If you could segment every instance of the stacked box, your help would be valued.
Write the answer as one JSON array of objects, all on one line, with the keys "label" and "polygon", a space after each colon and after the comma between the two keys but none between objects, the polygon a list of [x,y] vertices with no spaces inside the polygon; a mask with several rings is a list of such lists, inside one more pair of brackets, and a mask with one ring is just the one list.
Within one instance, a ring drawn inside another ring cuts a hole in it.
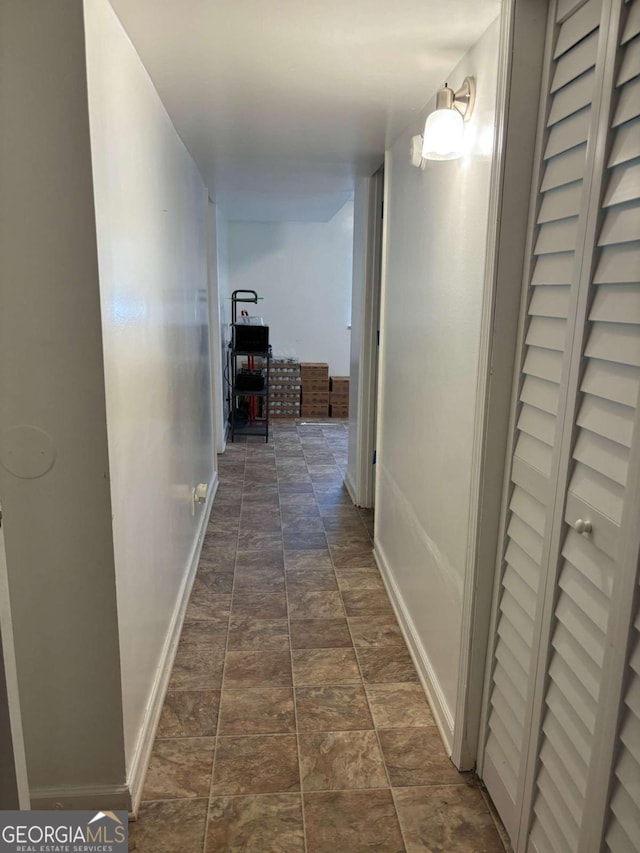
[{"label": "stacked box", "polygon": [[313,393],[323,393],[327,394],[329,391],[329,380],[302,380],[302,390],[304,394]]},{"label": "stacked box", "polygon": [[337,377],[335,376],[330,378],[330,416],[336,418],[347,418],[349,409],[349,377]]},{"label": "stacked box", "polygon": [[350,380],[349,376],[332,376],[330,379],[330,390],[337,394],[342,394],[348,396]]},{"label": "stacked box", "polygon": [[327,417],[329,413],[329,386],[328,363],[301,363],[302,392],[302,417]]},{"label": "stacked box", "polygon": [[330,417],[338,419],[347,419],[349,415],[349,410],[347,406],[330,405]]},{"label": "stacked box", "polygon": [[269,412],[271,418],[296,418],[300,416],[300,406],[301,384],[300,364],[296,359],[280,358],[271,358],[269,390]]},{"label": "stacked box", "polygon": [[321,381],[326,380],[328,384],[329,375],[327,363],[301,363],[300,368],[303,385],[309,381]]}]

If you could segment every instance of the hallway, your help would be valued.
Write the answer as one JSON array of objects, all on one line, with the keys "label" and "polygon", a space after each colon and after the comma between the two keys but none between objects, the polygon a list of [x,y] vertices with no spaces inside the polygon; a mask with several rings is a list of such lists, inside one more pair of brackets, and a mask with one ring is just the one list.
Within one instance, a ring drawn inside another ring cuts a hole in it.
[{"label": "hallway", "polygon": [[500,853],[504,849],[479,789],[469,775],[457,773],[446,756],[372,556],[373,513],[355,508],[342,484],[347,455],[347,431],[344,423],[318,425],[276,421],[269,445],[254,440],[230,445],[219,461],[220,485],[213,509],[145,785],[138,821],[130,824],[130,849],[139,853],[303,853],[356,853],[373,849],[385,853]]}]

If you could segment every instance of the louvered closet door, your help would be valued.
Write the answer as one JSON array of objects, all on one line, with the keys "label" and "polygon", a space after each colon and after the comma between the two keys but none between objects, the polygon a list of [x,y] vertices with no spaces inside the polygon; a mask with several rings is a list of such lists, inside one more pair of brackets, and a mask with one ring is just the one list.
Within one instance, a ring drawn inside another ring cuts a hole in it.
[{"label": "louvered closet door", "polygon": [[[608,59],[616,78],[609,112],[605,95],[603,105],[608,162],[594,165],[602,177],[594,262],[583,271],[583,280],[589,289],[586,310],[587,323],[582,340],[575,418],[566,426],[571,438],[568,485],[559,538],[560,554],[554,586],[548,659],[540,658],[546,670],[546,689],[541,717],[542,735],[530,748],[537,759],[529,849],[538,853],[597,850],[591,816],[607,792],[607,776],[599,767],[598,744],[619,701],[618,684],[607,684],[607,672],[615,663],[613,650],[619,630],[619,607],[634,594],[636,555],[623,547],[640,523],[635,495],[629,493],[630,467],[638,461],[632,449],[640,440],[637,408],[640,379],[640,164],[640,90],[640,39],[628,40],[629,14],[638,15],[640,0],[623,9],[622,47]],[[619,846],[620,851],[640,850],[640,824],[630,846]],[[578,519],[590,522],[593,532],[580,534]],[[640,779],[636,776],[636,799]]]},{"label": "louvered closet door", "polygon": [[573,322],[567,319],[576,302],[578,261],[576,245],[587,211],[584,180],[588,141],[594,132],[595,120],[591,106],[599,44],[600,0],[591,0],[576,10],[567,9],[566,3],[553,10],[553,43],[549,52],[549,69],[540,138],[539,189],[531,231],[531,263],[527,293],[523,301],[526,313],[522,337],[521,364],[509,499],[505,523],[504,554],[495,632],[495,648],[486,715],[488,734],[484,751],[483,778],[512,839],[517,838],[525,786],[525,764],[533,704],[534,678],[549,553],[557,473],[564,412],[561,390],[566,387]]},{"label": "louvered closet door", "polygon": [[[631,625],[640,536],[640,415],[637,408],[640,385],[640,40],[638,35],[640,0],[597,3],[558,2],[551,10],[549,96],[541,143],[540,191],[532,240],[532,272],[522,350],[522,370],[505,535],[504,562],[497,602],[495,655],[486,711],[488,727],[482,774],[518,853],[583,853],[599,851],[606,822],[615,853],[639,852],[640,686],[637,657],[631,655],[625,689],[622,676]],[[613,748],[623,688],[628,691],[616,759]],[[610,770],[617,759],[621,767],[607,812]],[[538,335],[537,328],[552,318],[556,324],[556,337]],[[547,392],[534,397],[526,391],[533,377]]]},{"label": "louvered closet door", "polygon": [[[626,251],[636,275],[622,276],[624,283],[618,287],[626,299],[625,321],[628,325],[629,368],[625,395],[639,406],[640,366],[640,215],[640,0],[634,0],[628,7],[621,40],[622,56],[617,81],[619,97],[614,114],[614,137],[609,159],[610,180],[605,200],[607,214],[600,242],[621,252]],[[605,850],[611,853],[637,853],[640,849],[640,586],[635,586],[636,601],[633,611],[633,627],[629,635],[628,655],[623,677],[623,700],[615,742],[613,779],[605,822]],[[640,429],[636,410],[636,430]]]}]

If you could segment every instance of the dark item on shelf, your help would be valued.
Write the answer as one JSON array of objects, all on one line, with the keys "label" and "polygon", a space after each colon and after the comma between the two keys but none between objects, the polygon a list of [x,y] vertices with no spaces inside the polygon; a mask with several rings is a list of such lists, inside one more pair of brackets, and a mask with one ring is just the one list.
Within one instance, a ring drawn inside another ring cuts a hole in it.
[{"label": "dark item on shelf", "polygon": [[236,379],[236,390],[241,391],[260,391],[264,390],[265,384],[265,380],[261,370],[253,370],[243,369],[238,372]]},{"label": "dark item on shelf", "polygon": [[230,424],[234,424],[236,429],[240,429],[246,426],[249,420],[248,412],[246,407],[238,407],[229,412],[229,420]]},{"label": "dark item on shelf", "polygon": [[233,340],[232,345],[234,350],[239,353],[265,353],[269,344],[269,327],[262,325],[245,324],[241,323],[233,325]]}]

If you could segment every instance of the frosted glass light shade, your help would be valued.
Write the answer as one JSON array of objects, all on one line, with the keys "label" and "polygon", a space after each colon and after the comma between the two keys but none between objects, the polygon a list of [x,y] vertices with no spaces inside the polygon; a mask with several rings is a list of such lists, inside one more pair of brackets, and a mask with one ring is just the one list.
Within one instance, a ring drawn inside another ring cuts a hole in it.
[{"label": "frosted glass light shade", "polygon": [[423,158],[434,160],[449,160],[461,157],[463,152],[464,121],[462,115],[453,107],[452,109],[438,109],[431,113],[426,120],[422,153]]}]

